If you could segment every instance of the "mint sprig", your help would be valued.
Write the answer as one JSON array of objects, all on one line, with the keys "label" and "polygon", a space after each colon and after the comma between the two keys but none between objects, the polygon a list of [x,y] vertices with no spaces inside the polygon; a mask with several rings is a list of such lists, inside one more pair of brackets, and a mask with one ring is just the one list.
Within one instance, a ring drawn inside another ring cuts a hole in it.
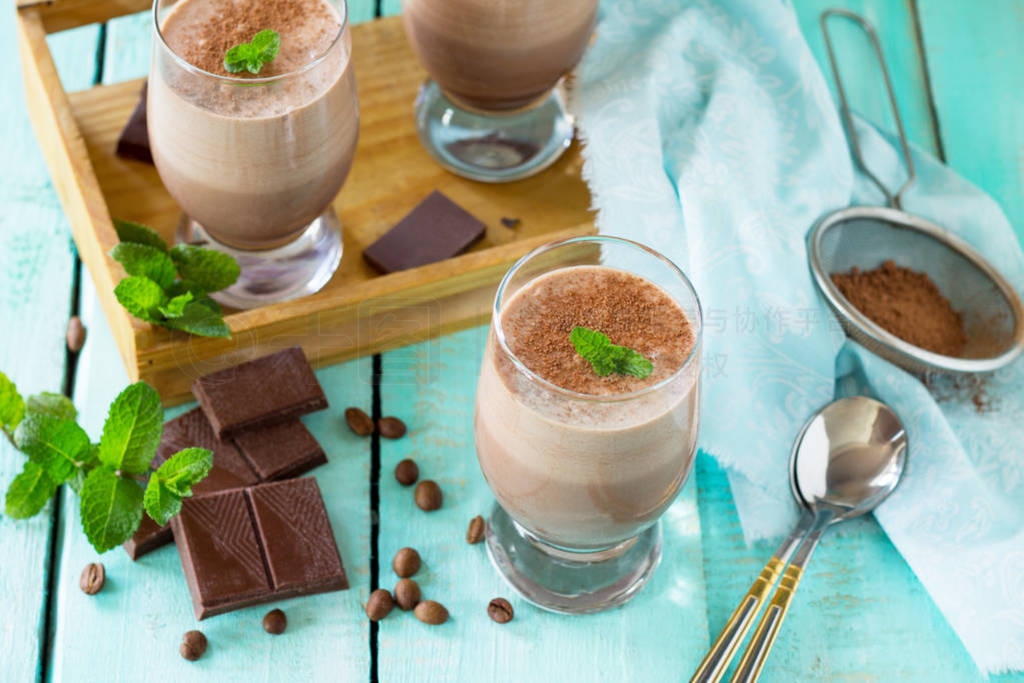
[{"label": "mint sprig", "polygon": [[[137,529],[145,510],[161,526],[180,510],[182,499],[192,495],[192,487],[206,476],[212,466],[212,452],[199,448],[187,448],[175,454],[154,471],[150,467],[162,434],[162,410],[156,390],[142,382],[128,386],[112,403],[99,443],[91,443],[87,433],[76,423],[77,411],[67,398],[57,394],[41,393],[23,399],[13,382],[0,372],[0,430],[29,459],[7,489],[4,513],[15,519],[28,518],[40,512],[62,483],[67,483],[79,494],[82,527],[94,548],[102,553],[128,540]],[[142,485],[148,473],[150,482],[145,491]]]},{"label": "mint sprig", "polygon": [[570,334],[570,340],[579,355],[590,362],[596,374],[606,376],[613,373],[645,378],[653,372],[653,363],[634,350],[627,347],[611,344],[610,339],[601,332],[577,325]]},{"label": "mint sprig", "polygon": [[239,73],[243,71],[247,71],[253,74],[258,74],[264,63],[271,61],[277,56],[281,43],[279,34],[272,30],[262,30],[256,34],[250,42],[237,45],[229,49],[225,54],[224,63],[225,69],[230,73]]},{"label": "mint sprig", "polygon": [[110,255],[123,266],[129,277],[121,280],[115,288],[115,297],[133,316],[153,324],[202,336],[230,338],[230,330],[224,321],[219,306],[207,294],[230,287],[240,276],[240,268],[236,260],[227,254],[190,245],[176,245],[171,249],[158,233],[141,224],[115,219],[114,225],[121,242],[111,250]]}]

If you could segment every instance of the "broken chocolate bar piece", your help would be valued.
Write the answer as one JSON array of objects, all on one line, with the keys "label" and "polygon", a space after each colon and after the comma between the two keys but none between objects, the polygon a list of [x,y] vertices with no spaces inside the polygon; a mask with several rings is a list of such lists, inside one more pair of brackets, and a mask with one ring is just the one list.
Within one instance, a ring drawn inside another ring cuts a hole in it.
[{"label": "broken chocolate bar piece", "polygon": [[236,435],[245,430],[276,425],[305,414],[326,408],[327,400],[300,346],[290,348],[198,378],[192,385],[192,391],[217,435],[222,439]]},{"label": "broken chocolate bar piece", "polygon": [[148,84],[144,84],[135,108],[130,116],[117,141],[116,154],[121,157],[147,163],[153,164],[153,159],[149,143],[147,123],[147,90]]},{"label": "broken chocolate bar piece", "polygon": [[195,616],[199,619],[247,606],[299,596],[349,588],[348,583],[319,488],[313,477],[254,486],[186,500],[179,515],[171,522],[182,565],[193,601]]},{"label": "broken chocolate bar piece", "polygon": [[122,545],[126,552],[133,561],[152,551],[173,541],[173,534],[169,525],[160,526],[150,518],[147,514],[143,514],[142,520],[134,535]]},{"label": "broken chocolate bar piece", "polygon": [[486,225],[464,210],[438,191],[434,191],[390,230],[363,251],[364,258],[377,270],[388,273],[404,270],[444,260],[459,255],[485,235]]},{"label": "broken chocolate bar piece", "polygon": [[252,430],[240,433],[234,437],[235,444],[244,457],[262,481],[270,481],[296,477],[318,466],[327,462],[323,449],[307,428],[297,418],[287,422],[256,430]]}]

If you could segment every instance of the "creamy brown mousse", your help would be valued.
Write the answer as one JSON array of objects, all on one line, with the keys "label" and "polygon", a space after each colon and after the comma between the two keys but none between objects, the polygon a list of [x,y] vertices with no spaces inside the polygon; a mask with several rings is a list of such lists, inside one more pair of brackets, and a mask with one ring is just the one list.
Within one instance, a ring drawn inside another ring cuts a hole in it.
[{"label": "creamy brown mousse", "polygon": [[463,104],[483,110],[506,110],[524,107],[544,96],[579,60],[590,39],[595,24],[598,0],[405,0],[402,13],[406,34],[414,51],[430,75],[450,97]]},{"label": "creamy brown mousse", "polygon": [[[168,48],[190,68],[156,48],[148,96],[149,135],[154,159],[165,186],[184,211],[219,240],[242,249],[266,249],[288,242],[324,210],[338,193],[352,164],[358,131],[358,112],[349,33],[337,9],[326,0],[179,0],[161,19],[161,33]],[[278,31],[281,41],[280,53],[257,74],[230,74],[231,80],[209,76],[229,76],[223,65],[225,51],[265,29]],[[282,79],[270,82],[239,83],[283,75]]]},{"label": "creamy brown mousse", "polygon": [[[584,549],[604,548],[632,537],[654,522],[674,499],[692,467],[698,429],[700,360],[694,330],[682,309],[665,290],[639,276],[603,266],[576,266],[541,275],[513,294],[501,311],[501,326],[513,356],[535,374],[560,388],[554,389],[526,376],[500,345],[492,328],[478,385],[475,432],[478,457],[485,477],[503,508],[520,524],[547,541],[564,547]],[[600,376],[576,352],[569,338],[574,326],[584,326],[605,333],[613,343],[635,349],[654,363],[653,372],[646,378],[618,375]]]}]

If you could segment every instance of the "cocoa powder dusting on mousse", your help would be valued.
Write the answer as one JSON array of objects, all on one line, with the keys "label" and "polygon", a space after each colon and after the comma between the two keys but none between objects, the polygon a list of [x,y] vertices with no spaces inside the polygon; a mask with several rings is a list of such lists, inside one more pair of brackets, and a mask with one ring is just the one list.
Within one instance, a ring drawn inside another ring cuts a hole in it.
[{"label": "cocoa powder dusting on mousse", "polygon": [[[202,11],[192,7],[187,20],[183,20],[172,10],[161,26],[165,41],[174,53],[190,64],[209,73],[237,78],[274,76],[293,71],[309,63],[328,50],[340,28],[340,18],[337,12],[323,0],[275,0],[268,2],[257,0],[204,0]],[[236,45],[248,42],[261,30],[274,30],[281,36],[281,47],[278,56],[265,64],[257,76],[244,72],[236,74],[229,73],[224,66],[224,58],[227,51]],[[178,0],[181,5],[196,0]]]},{"label": "cocoa powder dusting on mousse", "polygon": [[927,274],[896,265],[892,260],[887,260],[880,266],[866,272],[855,267],[848,273],[832,273],[830,277],[845,298],[862,313],[881,327],[908,343],[945,356],[960,357],[968,340],[961,317]]},{"label": "cocoa powder dusting on mousse", "polygon": [[[680,307],[663,289],[642,278],[623,271],[601,266],[578,266],[558,270],[536,278],[513,296],[502,313],[502,326],[510,349],[525,366],[541,377],[564,389],[592,395],[611,395],[631,392],[656,383],[670,376],[682,366],[692,351],[695,341],[694,331]],[[653,363],[653,371],[645,378],[615,374],[599,377],[589,362],[578,354],[570,340],[571,331],[579,325],[607,334],[612,344],[633,348]]]}]

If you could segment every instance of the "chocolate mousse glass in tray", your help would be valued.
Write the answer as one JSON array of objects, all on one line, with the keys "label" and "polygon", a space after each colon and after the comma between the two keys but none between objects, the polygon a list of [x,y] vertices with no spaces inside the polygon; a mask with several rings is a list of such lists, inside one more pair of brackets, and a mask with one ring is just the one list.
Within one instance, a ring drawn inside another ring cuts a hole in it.
[{"label": "chocolate mousse glass in tray", "polygon": [[[154,326],[132,317],[116,300],[113,289],[127,273],[108,254],[118,241],[113,218],[145,223],[173,244],[182,213],[152,164],[117,155],[119,137],[136,108],[145,81],[141,79],[68,94],[62,88],[46,40],[46,34],[153,8],[147,0],[17,0],[17,23],[29,112],[80,253],[90,274],[131,379],[150,382],[168,405],[190,400],[189,385],[197,377],[298,343],[316,366],[385,350],[486,322],[499,280],[512,263],[534,248],[555,239],[595,233],[589,193],[580,173],[582,163],[575,143],[547,170],[526,180],[502,184],[478,183],[445,171],[420,144],[412,105],[427,75],[410,49],[398,17],[351,26],[352,61],[358,91],[359,129],[353,164],[332,206],[340,224],[343,245],[340,264],[328,282],[315,294],[246,310],[225,309],[231,339],[199,337]],[[398,233],[423,235],[422,245],[432,246],[446,240],[464,250],[458,256],[422,265],[422,258],[378,245],[364,258],[363,252],[394,227]],[[422,201],[429,210],[403,221]],[[448,228],[453,233],[430,239],[434,231]],[[132,140],[125,140],[121,151],[134,149]]]}]

